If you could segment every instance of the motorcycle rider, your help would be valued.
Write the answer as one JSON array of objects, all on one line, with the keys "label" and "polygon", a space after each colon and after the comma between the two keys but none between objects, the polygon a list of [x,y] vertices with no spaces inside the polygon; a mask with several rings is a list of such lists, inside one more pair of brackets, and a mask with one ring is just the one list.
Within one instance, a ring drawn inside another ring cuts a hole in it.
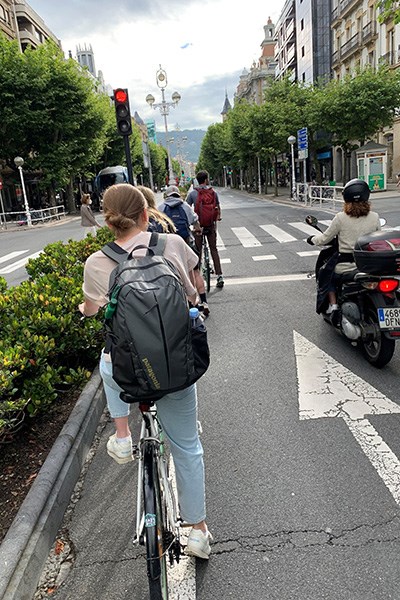
[{"label": "motorcycle rider", "polygon": [[[337,285],[340,281],[342,274],[356,269],[353,254],[355,243],[359,237],[381,229],[379,215],[371,210],[371,205],[369,201],[370,191],[368,184],[360,179],[352,179],[344,186],[342,193],[344,202],[343,211],[337,214],[326,231],[320,234],[308,237],[307,242],[312,245],[322,246],[328,244],[337,236],[338,240],[338,249],[320,272],[321,277],[318,275],[318,285],[319,289],[317,303],[317,313],[323,312],[334,317],[334,312],[338,310],[336,291]],[[327,300],[329,300],[329,307],[325,311]]]}]

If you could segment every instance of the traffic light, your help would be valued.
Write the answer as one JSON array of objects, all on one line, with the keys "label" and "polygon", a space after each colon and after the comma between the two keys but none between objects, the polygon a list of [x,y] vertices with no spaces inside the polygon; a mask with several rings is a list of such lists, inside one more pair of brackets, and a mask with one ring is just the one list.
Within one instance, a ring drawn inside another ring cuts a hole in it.
[{"label": "traffic light", "polygon": [[119,89],[114,90],[113,94],[116,113],[117,129],[119,134],[123,136],[127,136],[131,135],[132,131],[131,115],[130,113],[128,89],[117,88]]}]

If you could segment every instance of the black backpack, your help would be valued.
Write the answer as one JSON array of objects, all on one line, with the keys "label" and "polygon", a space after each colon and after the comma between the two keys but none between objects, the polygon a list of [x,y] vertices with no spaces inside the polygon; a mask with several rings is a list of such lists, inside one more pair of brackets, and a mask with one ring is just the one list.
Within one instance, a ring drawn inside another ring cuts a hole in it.
[{"label": "black backpack", "polygon": [[[144,402],[159,399],[166,394],[186,388],[197,381],[209,367],[209,353],[206,330],[192,329],[186,295],[177,270],[163,255],[167,234],[151,233],[149,247],[138,246],[129,254],[113,241],[102,248],[103,253],[119,264],[110,275],[109,301],[105,315],[105,330],[106,338],[105,351],[111,354],[113,378],[123,390],[119,397],[126,402]],[[132,256],[136,249],[147,247],[147,256],[138,257]]]},{"label": "black backpack", "polygon": [[167,204],[164,205],[164,212],[172,221],[177,229],[176,233],[182,237],[186,242],[191,236],[190,226],[187,215],[181,203],[174,206],[171,206]]}]

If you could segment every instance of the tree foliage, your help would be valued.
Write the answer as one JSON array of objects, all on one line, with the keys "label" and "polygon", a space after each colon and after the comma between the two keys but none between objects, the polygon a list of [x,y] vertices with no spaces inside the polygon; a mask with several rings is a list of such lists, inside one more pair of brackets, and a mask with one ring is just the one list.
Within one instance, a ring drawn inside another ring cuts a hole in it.
[{"label": "tree foliage", "polygon": [[384,21],[393,19],[395,24],[400,23],[400,8],[398,0],[378,0],[378,9],[380,9],[379,20],[380,22],[384,22]]}]

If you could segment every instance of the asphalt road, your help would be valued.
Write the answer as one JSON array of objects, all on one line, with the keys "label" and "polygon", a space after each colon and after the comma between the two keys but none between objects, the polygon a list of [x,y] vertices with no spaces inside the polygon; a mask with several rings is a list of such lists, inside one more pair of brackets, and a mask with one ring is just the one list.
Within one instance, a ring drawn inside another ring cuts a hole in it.
[{"label": "asphalt road", "polygon": [[[304,241],[309,234],[302,228],[308,211],[323,221],[333,218],[330,212],[279,204],[235,191],[221,191],[223,219],[219,225],[220,240],[226,286],[223,290],[212,289],[209,296],[211,314],[207,322],[212,360],[209,371],[198,384],[200,417],[206,465],[208,520],[215,542],[210,563],[196,562],[194,591],[189,595],[172,592],[172,598],[267,600],[399,600],[400,517],[399,504],[400,478],[399,396],[400,348],[389,365],[380,371],[370,367],[359,352],[315,314],[315,281],[307,276],[313,269],[315,257],[301,253],[313,251]],[[105,444],[112,431],[111,423],[106,429],[84,482],[81,497],[66,528],[74,547],[75,561],[63,587],[52,598],[68,600],[84,597],[88,600],[140,600],[148,597],[144,554],[132,547],[136,465],[117,466],[106,454]],[[7,253],[28,247],[33,253],[54,239],[81,235],[78,220],[55,228],[27,232],[0,235],[0,258]],[[304,385],[315,376],[316,408],[328,403],[328,408],[316,419],[301,408],[308,397]],[[392,225],[400,225],[395,196],[373,201],[377,210]],[[352,411],[337,408],[343,402],[363,404],[361,417],[348,420],[342,418]],[[355,434],[359,424],[366,430],[365,416],[376,435],[363,445]],[[373,457],[385,444],[381,465]],[[132,427],[137,432],[137,414],[132,412]],[[15,282],[24,275],[14,271]]]}]

